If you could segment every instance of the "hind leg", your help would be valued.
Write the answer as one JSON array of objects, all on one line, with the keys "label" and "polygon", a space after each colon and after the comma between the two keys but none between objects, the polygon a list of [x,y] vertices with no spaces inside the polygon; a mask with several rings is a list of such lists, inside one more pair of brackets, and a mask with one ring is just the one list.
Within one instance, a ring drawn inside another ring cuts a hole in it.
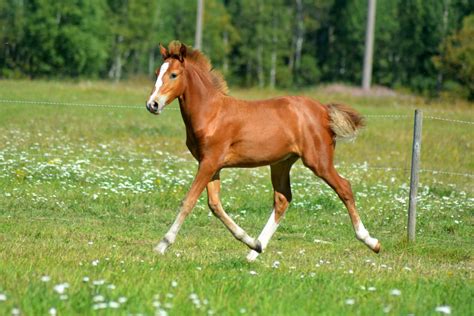
[{"label": "hind leg", "polygon": [[[264,250],[278,227],[280,222],[292,199],[290,183],[290,175],[289,175],[291,167],[298,158],[292,157],[287,160],[271,166],[271,178],[274,191],[274,203],[272,212],[264,228],[258,238],[261,243],[262,251]],[[257,251],[251,250],[247,256],[247,261],[254,261],[260,253],[255,252]]]},{"label": "hind leg", "polygon": [[356,209],[353,193],[349,182],[338,174],[334,167],[332,159],[332,154],[333,148],[328,148],[328,153],[325,155],[320,152],[317,154],[303,157],[303,163],[317,175],[321,178],[332,188],[333,188],[347,208],[356,236],[356,238],[360,240],[372,250],[377,253],[380,251],[380,242],[376,239],[371,237],[361,220]]}]

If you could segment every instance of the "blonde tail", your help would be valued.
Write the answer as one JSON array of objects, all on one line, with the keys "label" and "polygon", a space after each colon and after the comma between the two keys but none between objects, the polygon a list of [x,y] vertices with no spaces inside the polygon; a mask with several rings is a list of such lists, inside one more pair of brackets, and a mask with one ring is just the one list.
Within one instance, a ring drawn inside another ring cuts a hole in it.
[{"label": "blonde tail", "polygon": [[350,107],[345,105],[339,104],[328,104],[327,107],[330,120],[330,127],[334,134],[335,134],[336,140],[345,140],[351,141],[355,139],[357,135],[359,130],[365,125],[364,118],[356,111]]}]

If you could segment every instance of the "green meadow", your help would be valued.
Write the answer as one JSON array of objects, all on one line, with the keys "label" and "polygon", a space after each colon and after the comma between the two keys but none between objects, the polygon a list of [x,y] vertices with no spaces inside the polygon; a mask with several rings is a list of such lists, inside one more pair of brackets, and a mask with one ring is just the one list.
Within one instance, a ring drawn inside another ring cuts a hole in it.
[{"label": "green meadow", "polygon": [[[173,222],[180,203],[193,179],[197,165],[186,149],[184,125],[176,102],[168,106],[160,116],[150,115],[145,108],[145,101],[153,84],[152,80],[116,84],[105,82],[4,81],[0,82],[0,314],[45,315],[435,315],[474,315],[473,249],[474,201],[473,104],[443,99],[436,101],[400,94],[367,96],[321,88],[298,91],[283,91],[231,89],[231,94],[240,98],[255,99],[287,94],[305,94],[323,102],[338,101],[353,106],[366,116],[367,125],[354,143],[338,143],[336,153],[337,169],[351,182],[360,215],[370,233],[382,242],[382,250],[377,256],[355,238],[346,210],[333,191],[298,162],[292,170],[293,201],[284,219],[265,252],[252,264],[244,259],[249,250],[233,238],[224,226],[210,214],[204,193],[182,228],[175,243],[163,257],[154,253],[153,248]],[[270,215],[273,197],[268,167],[253,169],[226,169],[222,171],[222,201],[227,212],[252,236],[257,237]],[[424,111],[416,243],[407,243],[406,236],[413,116],[415,107]]]}]

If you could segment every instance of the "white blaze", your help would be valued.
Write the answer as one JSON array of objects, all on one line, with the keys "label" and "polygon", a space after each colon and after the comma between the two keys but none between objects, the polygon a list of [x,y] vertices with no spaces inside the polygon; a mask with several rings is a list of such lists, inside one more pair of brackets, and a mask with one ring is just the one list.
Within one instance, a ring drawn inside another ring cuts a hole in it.
[{"label": "white blaze", "polygon": [[162,96],[158,94],[159,90],[163,84],[163,77],[167,70],[169,66],[169,62],[166,62],[162,64],[162,65],[155,84],[155,89],[153,93],[150,97],[148,101],[148,103],[150,103],[154,101],[157,96],[158,96],[158,100],[159,108],[160,112],[163,107],[164,107],[166,100],[167,99]]}]

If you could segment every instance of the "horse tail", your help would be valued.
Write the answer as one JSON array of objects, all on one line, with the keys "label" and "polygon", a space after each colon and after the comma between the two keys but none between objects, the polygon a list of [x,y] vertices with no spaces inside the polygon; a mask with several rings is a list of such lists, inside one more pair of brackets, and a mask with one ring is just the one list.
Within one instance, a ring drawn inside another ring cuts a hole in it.
[{"label": "horse tail", "polygon": [[330,121],[330,127],[332,131],[335,135],[336,140],[346,140],[351,141],[355,139],[360,129],[365,126],[365,122],[363,116],[359,114],[356,110],[348,106],[340,104],[327,104],[327,108]]}]

